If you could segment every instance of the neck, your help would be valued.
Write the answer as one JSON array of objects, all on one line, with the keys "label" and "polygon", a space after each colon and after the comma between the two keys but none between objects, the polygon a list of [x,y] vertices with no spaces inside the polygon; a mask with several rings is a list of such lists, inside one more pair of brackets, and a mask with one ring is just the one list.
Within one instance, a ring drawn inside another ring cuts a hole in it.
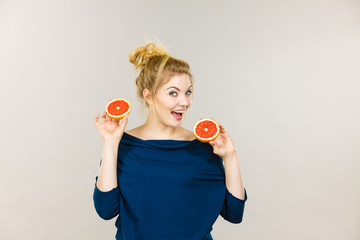
[{"label": "neck", "polygon": [[152,114],[149,112],[146,122],[141,126],[141,130],[144,135],[148,138],[165,139],[170,139],[177,138],[180,134],[182,128],[179,124],[179,127],[175,127],[169,126],[165,124],[158,119]]}]

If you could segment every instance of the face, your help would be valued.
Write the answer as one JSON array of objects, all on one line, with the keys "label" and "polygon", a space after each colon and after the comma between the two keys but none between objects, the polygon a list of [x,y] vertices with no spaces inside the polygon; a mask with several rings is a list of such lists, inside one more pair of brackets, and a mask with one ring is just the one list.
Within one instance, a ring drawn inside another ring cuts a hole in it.
[{"label": "face", "polygon": [[[174,127],[178,127],[182,125],[182,120],[187,110],[190,106],[192,102],[192,88],[189,75],[187,74],[176,74],[171,77],[169,81],[160,88],[155,97],[155,109],[152,105],[149,109],[154,116],[161,122],[166,125]],[[178,110],[178,113],[173,112]]]}]

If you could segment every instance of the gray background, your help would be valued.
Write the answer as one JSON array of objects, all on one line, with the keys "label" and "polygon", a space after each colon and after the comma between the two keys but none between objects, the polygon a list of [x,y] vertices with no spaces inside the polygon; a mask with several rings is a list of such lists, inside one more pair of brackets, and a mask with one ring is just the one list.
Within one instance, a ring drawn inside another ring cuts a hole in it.
[{"label": "gray background", "polygon": [[360,147],[360,96],[360,2],[347,0],[319,1],[315,0],[277,1],[254,0],[250,1],[159,1],[97,1],[93,0],[33,1],[0,1],[0,54],[1,158],[0,239],[113,239],[115,232],[114,219],[109,221],[100,220],[93,207],[92,194],[101,156],[102,142],[93,121],[94,116],[104,110],[106,104],[111,98],[122,97],[131,101],[133,107],[127,128],[129,130],[143,123],[145,119],[140,110],[140,102],[136,97],[134,66],[128,62],[128,54],[133,48],[145,44],[145,40],[157,38],[165,45],[173,56],[188,60],[195,78],[193,103],[184,122],[184,127],[190,130],[199,118],[211,117],[223,124],[236,144],[243,179],[249,195],[242,224],[234,224],[224,221],[220,215],[212,232],[214,239],[286,240],[293,239],[360,240]]}]

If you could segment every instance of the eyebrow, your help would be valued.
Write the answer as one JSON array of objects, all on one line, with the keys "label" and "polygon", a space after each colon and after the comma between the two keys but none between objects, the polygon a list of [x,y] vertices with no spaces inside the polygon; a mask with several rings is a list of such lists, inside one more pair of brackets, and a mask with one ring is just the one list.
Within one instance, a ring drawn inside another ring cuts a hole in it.
[{"label": "eyebrow", "polygon": [[[178,90],[179,92],[180,90],[180,89],[174,86],[172,86],[166,89],[174,88]],[[191,84],[188,89],[189,89],[193,86]]]}]

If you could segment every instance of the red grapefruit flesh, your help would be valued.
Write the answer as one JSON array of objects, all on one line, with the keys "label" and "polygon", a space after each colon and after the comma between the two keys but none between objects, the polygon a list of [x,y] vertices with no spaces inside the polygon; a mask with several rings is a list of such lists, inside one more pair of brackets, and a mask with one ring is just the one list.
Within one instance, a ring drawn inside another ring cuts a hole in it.
[{"label": "red grapefruit flesh", "polygon": [[211,119],[202,119],[195,124],[193,131],[194,134],[197,139],[202,142],[209,142],[214,140],[219,135],[220,131],[219,124],[218,126],[217,122]]},{"label": "red grapefruit flesh", "polygon": [[118,120],[123,118],[126,114],[130,113],[131,107],[131,105],[129,101],[125,99],[120,98],[116,98],[109,101],[106,107],[106,112],[107,114],[110,118]]}]

